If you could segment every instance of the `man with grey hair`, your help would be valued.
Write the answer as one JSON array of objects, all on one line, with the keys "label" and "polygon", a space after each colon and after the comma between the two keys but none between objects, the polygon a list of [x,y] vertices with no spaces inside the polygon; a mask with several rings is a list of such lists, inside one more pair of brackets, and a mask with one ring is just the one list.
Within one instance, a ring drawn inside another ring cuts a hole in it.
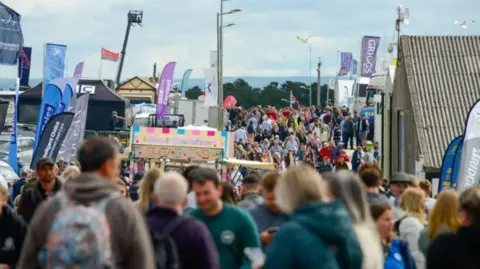
[{"label": "man with grey hair", "polygon": [[[192,218],[182,216],[183,209],[187,202],[188,182],[182,175],[172,172],[163,174],[155,183],[154,188],[154,193],[152,198],[155,206],[147,214],[147,221],[153,240],[157,262],[157,267],[161,263],[159,250],[165,249],[167,261],[163,260],[168,264],[178,264],[182,268],[190,268],[215,269],[219,268],[219,256],[214,242],[206,226],[201,222]],[[176,248],[177,253],[173,254]],[[176,260],[174,255],[178,255]]]}]

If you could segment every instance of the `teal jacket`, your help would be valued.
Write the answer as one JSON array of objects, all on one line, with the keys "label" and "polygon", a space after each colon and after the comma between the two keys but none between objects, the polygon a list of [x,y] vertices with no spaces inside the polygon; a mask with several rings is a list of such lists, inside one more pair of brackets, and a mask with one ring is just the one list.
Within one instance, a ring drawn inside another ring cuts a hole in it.
[{"label": "teal jacket", "polygon": [[267,257],[264,269],[294,269],[298,268],[307,269],[362,269],[362,250],[357,238],[349,215],[342,202],[337,200],[329,203],[322,203],[318,202],[305,204],[295,210],[291,217],[290,221],[281,226],[267,252]]}]

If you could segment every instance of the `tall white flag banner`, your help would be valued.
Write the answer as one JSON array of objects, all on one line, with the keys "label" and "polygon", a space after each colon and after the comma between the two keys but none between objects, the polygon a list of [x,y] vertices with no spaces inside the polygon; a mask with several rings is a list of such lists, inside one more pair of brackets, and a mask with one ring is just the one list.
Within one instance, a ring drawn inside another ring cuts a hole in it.
[{"label": "tall white flag banner", "polygon": [[209,56],[209,67],[212,68],[216,68],[217,66],[217,51],[215,50],[211,50]]},{"label": "tall white flag banner", "polygon": [[468,115],[465,128],[461,159],[461,163],[459,169],[457,185],[457,190],[461,192],[480,183],[480,100],[477,100],[475,104],[472,107]]},{"label": "tall white flag banner", "polygon": [[85,129],[88,110],[89,94],[81,94],[76,101],[74,112],[75,114],[71,125],[68,131],[65,139],[62,144],[59,152],[57,156],[57,160],[63,159],[65,162],[69,163],[73,162],[77,160],[77,152],[80,146],[83,141]]},{"label": "tall white flag banner", "polygon": [[206,87],[205,88],[205,97],[204,102],[205,106],[207,106],[216,107],[218,103],[218,88],[217,69],[215,68],[209,68],[204,70]]}]

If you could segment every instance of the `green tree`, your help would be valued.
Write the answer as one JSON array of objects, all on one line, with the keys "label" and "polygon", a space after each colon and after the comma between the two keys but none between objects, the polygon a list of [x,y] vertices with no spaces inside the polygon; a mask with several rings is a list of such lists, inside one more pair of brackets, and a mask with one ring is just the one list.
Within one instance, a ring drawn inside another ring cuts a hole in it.
[{"label": "green tree", "polygon": [[188,99],[192,99],[197,100],[202,94],[203,96],[203,92],[201,88],[197,86],[195,86],[189,89],[185,92],[185,97]]},{"label": "green tree", "polygon": [[[237,79],[236,81],[224,84],[224,97],[231,95],[237,99],[238,105],[247,108],[260,105],[265,106],[271,105],[277,107],[284,107],[289,106],[290,92],[294,95],[301,105],[309,105],[309,96],[310,86],[302,82],[288,81],[281,84],[274,81],[270,83],[262,88],[253,88],[248,82],[243,79]],[[190,99],[198,99],[199,96],[203,94],[202,90],[196,86],[186,91],[186,97]],[[321,107],[325,107],[328,87],[325,83],[321,88]],[[316,101],[317,83],[311,84],[312,90],[312,104],[316,105]],[[334,95],[334,91],[330,89],[330,94],[329,98],[331,103],[333,103]]]}]

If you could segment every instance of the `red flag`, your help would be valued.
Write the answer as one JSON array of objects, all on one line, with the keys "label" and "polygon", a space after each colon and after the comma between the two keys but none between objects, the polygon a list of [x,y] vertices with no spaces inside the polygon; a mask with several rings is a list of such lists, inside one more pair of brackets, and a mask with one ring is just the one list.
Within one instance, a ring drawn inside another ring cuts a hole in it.
[{"label": "red flag", "polygon": [[115,62],[119,61],[120,55],[121,54],[113,52],[103,48],[101,48],[101,59],[104,60],[109,60]]},{"label": "red flag", "polygon": [[227,108],[232,107],[236,105],[238,101],[237,100],[234,96],[229,95],[224,99],[223,108],[225,109],[229,109]]}]

